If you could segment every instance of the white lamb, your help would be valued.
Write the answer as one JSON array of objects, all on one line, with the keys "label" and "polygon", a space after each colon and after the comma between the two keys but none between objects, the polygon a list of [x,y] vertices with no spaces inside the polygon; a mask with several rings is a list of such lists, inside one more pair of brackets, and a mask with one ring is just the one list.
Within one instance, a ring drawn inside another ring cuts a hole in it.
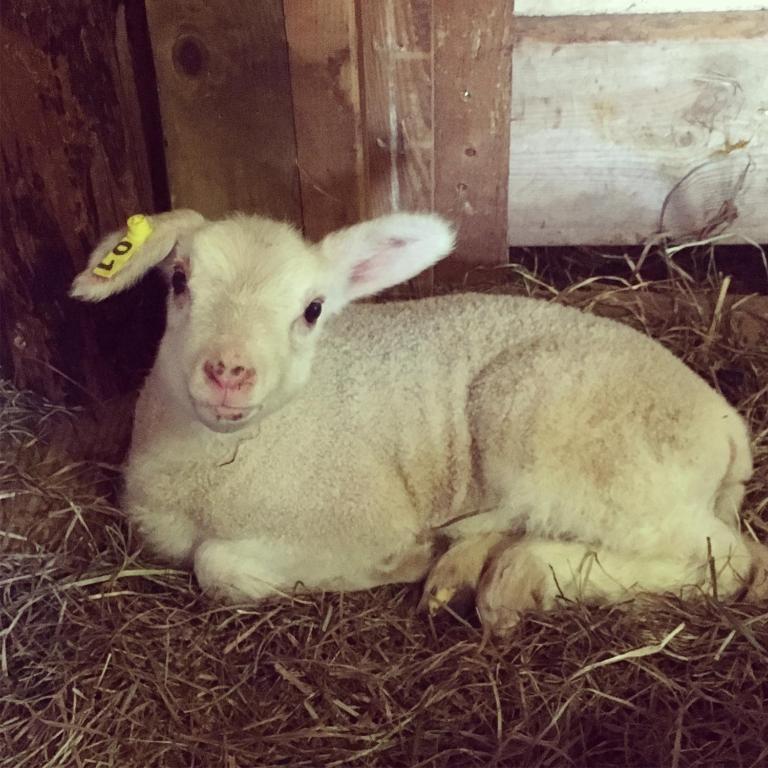
[{"label": "white lamb", "polygon": [[212,223],[191,210],[153,216],[153,232],[123,269],[108,279],[92,271],[123,237],[117,232],[104,239],[72,286],[73,297],[96,302],[125,289],[156,265],[169,277],[167,330],[137,405],[122,505],[154,549],[168,558],[192,562],[202,588],[231,598],[255,600],[296,590],[354,590],[427,578],[423,599],[432,610],[472,590],[482,620],[492,631],[506,631],[528,607],[553,607],[557,598],[617,601],[639,591],[710,590],[713,565],[720,596],[745,588],[756,600],[768,592],[768,550],[738,531],[738,511],[752,467],[748,432],[742,419],[725,400],[663,347],[625,325],[529,298],[472,295],[353,307],[336,316],[348,303],[414,276],[451,252],[451,227],[435,215],[395,214],[350,227],[309,245],[290,225],[242,214]]}]

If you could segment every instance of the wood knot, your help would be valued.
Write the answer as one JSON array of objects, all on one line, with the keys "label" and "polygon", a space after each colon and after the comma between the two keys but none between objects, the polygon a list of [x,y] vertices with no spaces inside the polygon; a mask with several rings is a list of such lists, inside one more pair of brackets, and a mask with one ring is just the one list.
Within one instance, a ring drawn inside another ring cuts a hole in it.
[{"label": "wood knot", "polygon": [[174,44],[172,54],[173,61],[176,69],[188,77],[195,78],[200,76],[207,67],[209,56],[207,48],[202,40],[194,35],[186,34],[179,37]]}]

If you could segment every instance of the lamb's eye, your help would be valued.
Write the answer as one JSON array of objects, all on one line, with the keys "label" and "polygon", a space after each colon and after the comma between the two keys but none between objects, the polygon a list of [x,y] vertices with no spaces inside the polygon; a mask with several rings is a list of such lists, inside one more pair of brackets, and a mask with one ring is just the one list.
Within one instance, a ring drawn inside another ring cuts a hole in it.
[{"label": "lamb's eye", "polygon": [[173,273],[171,279],[171,285],[175,296],[178,296],[184,293],[187,288],[187,278],[185,273],[180,269],[176,269]]},{"label": "lamb's eye", "polygon": [[322,300],[313,300],[306,308],[304,312],[304,320],[310,325],[314,325],[321,314],[322,310]]}]

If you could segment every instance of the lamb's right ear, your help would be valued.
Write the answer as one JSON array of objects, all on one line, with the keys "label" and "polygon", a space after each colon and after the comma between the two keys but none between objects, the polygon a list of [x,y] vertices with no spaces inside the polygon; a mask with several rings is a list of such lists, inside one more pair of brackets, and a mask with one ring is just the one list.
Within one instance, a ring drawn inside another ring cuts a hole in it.
[{"label": "lamb's right ear", "polygon": [[105,237],[92,252],[87,267],[74,279],[69,295],[80,300],[98,302],[115,293],[125,290],[135,284],[152,268],[169,256],[180,238],[201,226],[205,221],[204,217],[195,211],[183,209],[149,217],[130,217],[128,227]]}]

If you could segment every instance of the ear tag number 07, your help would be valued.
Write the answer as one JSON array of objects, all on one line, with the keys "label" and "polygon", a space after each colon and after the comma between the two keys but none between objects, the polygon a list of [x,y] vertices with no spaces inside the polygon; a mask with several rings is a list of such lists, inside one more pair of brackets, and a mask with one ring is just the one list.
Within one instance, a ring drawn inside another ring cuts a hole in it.
[{"label": "ear tag number 07", "polygon": [[130,217],[127,221],[127,230],[124,236],[104,258],[93,269],[93,274],[106,278],[111,278],[125,267],[135,253],[151,235],[152,229],[150,218],[142,214],[137,214]]}]

